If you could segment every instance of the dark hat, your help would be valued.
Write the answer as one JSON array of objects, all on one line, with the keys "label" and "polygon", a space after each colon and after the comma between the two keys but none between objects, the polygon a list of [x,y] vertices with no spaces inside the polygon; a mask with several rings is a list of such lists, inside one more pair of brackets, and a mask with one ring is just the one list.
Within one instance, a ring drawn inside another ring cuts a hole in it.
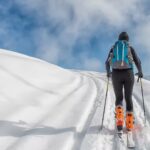
[{"label": "dark hat", "polygon": [[129,41],[129,37],[127,33],[128,32],[121,32],[118,39],[120,40],[124,40]]}]

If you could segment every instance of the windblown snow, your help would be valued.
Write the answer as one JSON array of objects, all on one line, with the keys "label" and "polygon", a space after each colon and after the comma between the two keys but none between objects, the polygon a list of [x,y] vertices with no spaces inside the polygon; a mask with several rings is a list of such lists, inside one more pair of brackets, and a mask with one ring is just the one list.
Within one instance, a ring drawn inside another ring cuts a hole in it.
[{"label": "windblown snow", "polygon": [[[117,150],[117,143],[115,136],[115,128],[114,107],[115,99],[111,82],[109,84],[109,88],[104,123],[104,127],[102,131],[99,131],[102,121],[102,115],[103,111],[107,80],[104,73],[70,70],[64,69],[41,60],[1,49],[0,52],[0,150]],[[148,98],[150,97],[150,81],[143,80],[143,84],[145,100],[147,123],[144,127],[143,103],[142,102],[140,84],[136,82],[136,76],[133,96],[135,119],[135,129],[134,134],[136,145],[136,150],[150,150],[150,130],[149,126],[150,112],[150,102]],[[125,145],[122,149],[126,149]]]}]

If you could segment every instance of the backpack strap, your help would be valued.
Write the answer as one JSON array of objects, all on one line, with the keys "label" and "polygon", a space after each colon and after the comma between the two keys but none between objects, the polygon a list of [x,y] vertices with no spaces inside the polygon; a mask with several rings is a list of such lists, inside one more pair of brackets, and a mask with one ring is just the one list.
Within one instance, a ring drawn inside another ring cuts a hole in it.
[{"label": "backpack strap", "polygon": [[117,62],[119,59],[119,53],[118,44],[117,47]]},{"label": "backpack strap", "polygon": [[128,56],[130,63],[133,63],[134,62],[133,57],[131,50],[131,47],[129,45],[128,52]]},{"label": "backpack strap", "polygon": [[112,48],[113,48],[113,52],[116,46],[117,52],[117,62],[119,59],[119,53],[118,44],[117,46],[118,41],[116,41]]},{"label": "backpack strap", "polygon": [[122,61],[121,65],[123,66],[124,64],[124,60],[123,62],[124,58],[125,48],[125,44],[123,40],[122,42],[123,46],[122,55]]}]

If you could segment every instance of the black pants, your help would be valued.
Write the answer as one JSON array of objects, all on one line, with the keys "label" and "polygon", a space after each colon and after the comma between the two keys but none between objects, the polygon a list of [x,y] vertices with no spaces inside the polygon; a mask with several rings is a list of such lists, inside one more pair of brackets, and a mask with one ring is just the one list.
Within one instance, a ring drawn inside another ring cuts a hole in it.
[{"label": "black pants", "polygon": [[115,94],[116,98],[116,106],[118,105],[122,105],[123,103],[123,89],[124,87],[124,92],[126,103],[126,111],[133,111],[133,107],[132,96],[134,81],[134,74],[132,69],[126,69],[124,70],[113,70],[112,73],[112,80]]}]

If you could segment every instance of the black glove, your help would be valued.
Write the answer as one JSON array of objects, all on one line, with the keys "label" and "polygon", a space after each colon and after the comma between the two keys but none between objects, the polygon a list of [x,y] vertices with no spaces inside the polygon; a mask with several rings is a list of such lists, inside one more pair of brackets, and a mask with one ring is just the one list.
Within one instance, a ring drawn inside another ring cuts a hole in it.
[{"label": "black glove", "polygon": [[143,74],[140,70],[137,74],[139,78],[143,78]]}]

